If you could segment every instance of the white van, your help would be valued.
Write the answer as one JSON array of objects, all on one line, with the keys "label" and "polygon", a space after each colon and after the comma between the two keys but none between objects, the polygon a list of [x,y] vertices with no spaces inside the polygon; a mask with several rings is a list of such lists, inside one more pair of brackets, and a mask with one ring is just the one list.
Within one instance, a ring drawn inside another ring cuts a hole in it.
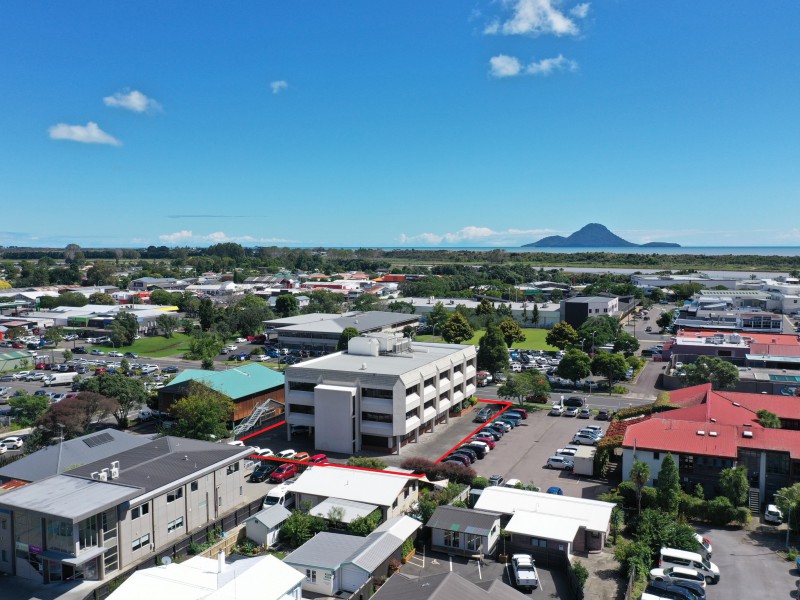
[{"label": "white van", "polygon": [[703,575],[708,583],[718,583],[720,576],[720,571],[717,565],[703,558],[699,553],[670,548],[662,548],[660,552],[659,562],[658,567],[662,568],[670,566],[679,566],[694,569]]},{"label": "white van", "polygon": [[271,490],[264,499],[262,508],[267,508],[272,505],[279,504],[290,510],[294,507],[294,495],[290,491],[290,485],[281,484]]}]

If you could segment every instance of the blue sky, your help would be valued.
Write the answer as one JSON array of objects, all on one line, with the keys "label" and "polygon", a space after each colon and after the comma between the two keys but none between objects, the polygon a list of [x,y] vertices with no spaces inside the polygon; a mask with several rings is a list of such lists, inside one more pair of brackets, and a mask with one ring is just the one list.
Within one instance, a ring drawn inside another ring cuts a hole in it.
[{"label": "blue sky", "polygon": [[800,167],[799,3],[787,0],[765,3],[706,0],[574,2],[546,0],[359,2],[138,2],[6,0],[0,4],[0,244],[62,246],[72,242],[85,246],[203,245],[225,240],[259,245],[400,246],[516,246],[554,233],[567,234],[590,222],[600,222],[631,241],[675,241],[685,245],[799,245]]}]

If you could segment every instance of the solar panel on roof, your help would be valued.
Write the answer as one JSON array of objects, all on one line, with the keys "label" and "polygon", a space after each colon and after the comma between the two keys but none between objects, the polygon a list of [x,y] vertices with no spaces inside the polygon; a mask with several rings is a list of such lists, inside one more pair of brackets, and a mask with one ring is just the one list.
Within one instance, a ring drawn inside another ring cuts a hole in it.
[{"label": "solar panel on roof", "polygon": [[108,433],[100,433],[100,434],[86,438],[83,441],[86,445],[93,448],[94,447],[113,441],[113,437]]}]

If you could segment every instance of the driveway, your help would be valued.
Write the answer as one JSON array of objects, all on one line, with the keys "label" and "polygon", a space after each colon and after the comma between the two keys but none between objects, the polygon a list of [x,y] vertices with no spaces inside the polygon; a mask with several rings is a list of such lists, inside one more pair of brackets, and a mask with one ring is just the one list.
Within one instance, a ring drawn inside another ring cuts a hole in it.
[{"label": "driveway", "polygon": [[785,532],[776,528],[755,524],[743,530],[698,527],[698,532],[710,539],[714,552],[711,560],[719,567],[721,574],[720,583],[707,586],[707,599],[712,600],[725,600],[735,598],[754,598],[776,600],[797,598],[797,583],[799,575],[795,565],[785,560],[785,556],[778,553],[785,550]]}]

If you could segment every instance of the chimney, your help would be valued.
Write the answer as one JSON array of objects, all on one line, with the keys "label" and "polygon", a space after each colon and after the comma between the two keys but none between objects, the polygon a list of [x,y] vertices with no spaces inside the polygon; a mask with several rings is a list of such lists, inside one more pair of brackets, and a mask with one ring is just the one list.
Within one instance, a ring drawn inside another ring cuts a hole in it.
[{"label": "chimney", "polygon": [[224,572],[225,568],[225,554],[224,550],[220,550],[218,554],[218,573],[220,573]]}]

